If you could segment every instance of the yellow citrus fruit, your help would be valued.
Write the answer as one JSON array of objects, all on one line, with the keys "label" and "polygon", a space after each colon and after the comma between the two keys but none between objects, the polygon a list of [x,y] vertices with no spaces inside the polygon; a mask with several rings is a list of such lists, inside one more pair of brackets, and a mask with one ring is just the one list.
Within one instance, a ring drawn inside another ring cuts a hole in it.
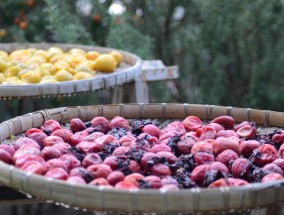
[{"label": "yellow citrus fruit", "polygon": [[85,56],[86,56],[86,59],[90,60],[94,60],[93,61],[97,59],[98,56],[100,56],[100,53],[96,51],[90,51],[88,52],[87,52]]},{"label": "yellow citrus fruit", "polygon": [[51,76],[45,76],[41,79],[40,83],[43,84],[57,83],[57,82],[54,76],[50,75]]},{"label": "yellow citrus fruit", "polygon": [[75,70],[76,74],[78,72],[86,72],[90,73],[91,71],[91,70],[87,65],[83,64],[78,64],[80,65],[76,66]]},{"label": "yellow citrus fruit", "polygon": [[63,60],[58,60],[60,61],[57,61],[54,65],[57,70],[69,68],[70,67],[69,63]]},{"label": "yellow citrus fruit", "polygon": [[17,77],[10,77],[6,79],[6,84],[10,84],[9,85],[11,84],[12,85],[17,83],[21,80]]},{"label": "yellow citrus fruit", "polygon": [[4,74],[2,73],[0,73],[0,83],[2,83],[6,81],[5,78]]},{"label": "yellow citrus fruit", "polygon": [[74,76],[74,80],[78,80],[87,79],[93,78],[93,75],[88,72],[77,72]]},{"label": "yellow citrus fruit", "polygon": [[28,72],[32,70],[29,69],[23,69],[19,71],[17,75],[18,78],[21,79],[22,75],[27,73]]},{"label": "yellow citrus fruit", "polygon": [[29,48],[25,50],[32,54],[35,54],[37,50],[38,49],[33,48]]},{"label": "yellow citrus fruit", "polygon": [[41,79],[41,75],[40,75],[39,71],[33,70],[31,71],[30,71],[26,73],[21,76],[21,80],[27,83],[32,84],[39,83]]},{"label": "yellow citrus fruit", "polygon": [[48,62],[47,61],[45,57],[41,55],[34,55],[31,59],[32,62],[37,62],[41,64],[44,63]]},{"label": "yellow citrus fruit", "polygon": [[47,49],[47,51],[50,55],[63,54],[64,52],[61,48],[57,47],[51,47]]},{"label": "yellow citrus fruit", "polygon": [[5,71],[8,67],[8,65],[7,61],[4,60],[0,58],[0,71],[1,73]]},{"label": "yellow citrus fruit", "polygon": [[41,77],[48,76],[50,75],[50,72],[46,69],[42,68],[38,68],[37,71],[40,73]]},{"label": "yellow citrus fruit", "polygon": [[48,70],[48,72],[52,75],[54,75],[55,74],[57,70],[55,66],[53,64],[49,63],[44,63],[40,65],[41,70],[42,69],[44,69]]},{"label": "yellow citrus fruit", "polygon": [[34,54],[34,56],[43,56],[41,57],[45,58],[46,61],[48,61],[50,56],[50,53],[46,52],[48,51],[42,50],[37,50]]},{"label": "yellow citrus fruit", "polygon": [[10,68],[6,69],[4,73],[6,77],[10,77],[17,76],[18,73],[21,69],[21,67],[17,66],[11,66],[13,67],[8,67]]},{"label": "yellow citrus fruit", "polygon": [[83,61],[86,60],[85,56],[80,54],[76,55],[77,54],[70,54],[72,55],[68,55],[66,59],[66,60],[69,64],[70,66],[74,68]]},{"label": "yellow citrus fruit", "polygon": [[114,50],[109,53],[109,54],[113,56],[117,62],[118,66],[123,60],[123,55],[119,52],[115,50]]},{"label": "yellow citrus fruit", "polygon": [[64,69],[60,69],[62,70],[57,71],[55,75],[54,75],[56,80],[60,82],[65,81],[69,81],[73,79],[73,75],[66,70]]},{"label": "yellow citrus fruit", "polygon": [[109,73],[114,71],[117,65],[117,63],[115,59],[112,55],[108,54],[102,54],[96,59],[95,64],[95,69],[100,70],[102,72],[104,72]]},{"label": "yellow citrus fruit", "polygon": [[8,53],[6,51],[0,50],[0,58],[6,58],[4,59],[8,58]]},{"label": "yellow citrus fruit", "polygon": [[71,48],[73,49],[69,50],[69,54],[81,54],[85,55],[85,51],[83,49],[77,48]]},{"label": "yellow citrus fruit", "polygon": [[63,59],[64,55],[62,54],[55,54],[57,55],[52,55],[49,60],[49,63],[55,64],[56,62]]}]

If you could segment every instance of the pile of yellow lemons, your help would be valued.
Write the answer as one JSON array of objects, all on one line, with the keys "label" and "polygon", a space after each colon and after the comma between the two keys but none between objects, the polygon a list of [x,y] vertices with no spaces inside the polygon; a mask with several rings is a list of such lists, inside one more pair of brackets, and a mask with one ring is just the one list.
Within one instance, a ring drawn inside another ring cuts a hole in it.
[{"label": "pile of yellow lemons", "polygon": [[34,84],[40,83],[44,84],[60,82],[93,78],[98,73],[97,71],[104,73],[112,73],[123,60],[123,55],[118,51],[114,50],[108,53],[100,53],[97,51],[89,51],[87,52],[82,49],[76,48],[71,49],[67,52],[64,52],[60,47],[51,47],[46,50],[32,48],[15,50],[9,54],[6,51],[0,50],[0,84],[5,85]]}]

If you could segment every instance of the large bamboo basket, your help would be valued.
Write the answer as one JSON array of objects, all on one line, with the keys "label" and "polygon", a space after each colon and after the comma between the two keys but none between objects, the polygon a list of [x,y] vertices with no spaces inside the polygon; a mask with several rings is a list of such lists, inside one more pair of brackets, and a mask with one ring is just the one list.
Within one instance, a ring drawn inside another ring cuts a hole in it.
[{"label": "large bamboo basket", "polygon": [[[223,213],[235,211],[243,211],[248,209],[263,208],[270,208],[276,206],[284,201],[284,180],[267,183],[257,183],[239,187],[235,187],[215,188],[211,189],[205,188],[197,188],[185,190],[161,192],[160,190],[143,189],[136,191],[109,189],[94,186],[82,185],[71,185],[62,181],[56,180],[50,180],[43,177],[25,172],[13,166],[0,162],[0,182],[4,185],[24,192],[32,195],[38,198],[60,202],[72,206],[90,210],[98,210],[120,212],[153,212],[165,214],[179,213],[192,214],[200,214]],[[2,141],[14,134],[21,133],[33,127],[41,126],[47,119],[53,119],[63,123],[67,123],[73,118],[78,117],[85,121],[88,121],[97,116],[104,116],[110,119],[118,115],[130,119],[144,118],[148,119],[152,118],[162,120],[184,119],[187,115],[194,115],[199,117],[204,120],[209,120],[221,115],[231,115],[238,122],[246,120],[255,122],[259,125],[273,127],[284,127],[284,113],[266,110],[259,110],[255,109],[193,104],[121,104],[119,105],[107,105],[72,107],[65,107],[43,110],[17,117],[0,124],[0,140]]]},{"label": "large bamboo basket", "polygon": [[[137,56],[131,53],[125,51],[119,50],[123,55],[124,61],[113,73],[107,74],[102,74],[91,79],[80,80],[76,81],[67,81],[58,83],[50,84],[41,84],[19,85],[0,85],[0,99],[15,99],[31,97],[35,98],[44,97],[56,96],[61,95],[69,95],[81,93],[88,93],[93,92],[97,90],[103,89],[107,89],[112,87],[119,86],[132,81],[141,74],[142,68],[142,60]],[[31,48],[42,49],[47,49],[50,47],[55,46],[60,48],[65,51],[67,51],[73,48],[78,48],[82,49],[86,51],[93,51],[95,50],[101,53],[107,53],[115,49],[102,47],[72,44],[44,43],[0,43],[0,50],[3,50],[9,53],[14,50],[21,49]]]}]

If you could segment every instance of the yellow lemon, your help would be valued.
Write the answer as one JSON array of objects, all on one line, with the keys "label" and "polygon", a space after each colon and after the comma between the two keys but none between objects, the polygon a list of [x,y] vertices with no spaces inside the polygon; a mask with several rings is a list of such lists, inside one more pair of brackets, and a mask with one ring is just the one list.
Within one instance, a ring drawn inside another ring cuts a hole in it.
[{"label": "yellow lemon", "polygon": [[73,79],[73,75],[66,70],[62,69],[58,71],[57,71],[55,75],[54,75],[56,80],[60,82],[67,81],[69,81]]},{"label": "yellow lemon", "polygon": [[84,64],[80,64],[76,66],[75,71],[77,72],[81,72],[79,71],[84,72],[89,72],[90,74],[91,70],[90,67],[88,65]]},{"label": "yellow lemon", "polygon": [[112,50],[109,54],[113,56],[117,62],[118,66],[123,60],[123,55],[119,52],[115,50],[113,52]]},{"label": "yellow lemon", "polygon": [[19,81],[21,80],[17,77],[10,77],[6,79],[6,84],[11,85],[13,85]]},{"label": "yellow lemon", "polygon": [[93,78],[93,75],[87,72],[77,72],[74,76],[74,80],[78,80],[87,79]]},{"label": "yellow lemon", "polygon": [[41,50],[37,50],[34,54],[34,56],[41,56],[46,59],[44,60],[47,61],[48,61],[50,56],[50,55],[47,51],[43,50],[39,49]]},{"label": "yellow lemon", "polygon": [[29,48],[25,50],[27,51],[32,54],[32,55],[36,53],[37,49],[33,48]]},{"label": "yellow lemon", "polygon": [[91,51],[87,52],[85,56],[86,56],[86,59],[90,60],[94,60],[93,61],[97,59],[98,57],[99,55],[100,57],[100,53],[96,51]]},{"label": "yellow lemon", "polygon": [[45,76],[41,79],[40,83],[43,84],[57,83],[56,79],[54,78],[56,77],[49,75],[51,76]]},{"label": "yellow lemon", "polygon": [[7,61],[4,60],[0,58],[0,71],[1,73],[5,71],[8,67],[8,65]]},{"label": "yellow lemon", "polygon": [[54,65],[55,66],[57,70],[69,68],[70,66],[68,62],[63,60],[61,60],[57,61]]},{"label": "yellow lemon", "polygon": [[21,67],[17,66],[11,66],[13,67],[8,67],[10,68],[6,69],[4,73],[6,77],[10,77],[17,76],[18,73],[21,69]]},{"label": "yellow lemon", "polygon": [[32,84],[39,83],[41,79],[41,75],[40,75],[39,71],[33,70],[31,71],[30,71],[26,73],[21,76],[21,80],[27,83]]},{"label": "yellow lemon", "polygon": [[73,55],[68,55],[66,59],[66,60],[69,64],[70,66],[74,68],[83,61],[86,60],[85,56],[80,54],[79,55],[71,54]]},{"label": "yellow lemon", "polygon": [[0,73],[0,83],[2,83],[6,81],[5,78],[4,74],[2,73]]},{"label": "yellow lemon", "polygon": [[34,55],[31,59],[32,62],[39,62],[40,64],[45,63],[47,62],[45,57],[41,55]]},{"label": "yellow lemon", "polygon": [[117,63],[115,59],[112,55],[108,54],[102,54],[96,59],[95,64],[95,69],[100,70],[102,72],[104,72],[109,73],[114,71],[117,65]]},{"label": "yellow lemon", "polygon": [[51,47],[47,49],[47,52],[51,55],[59,54],[63,54],[64,52],[61,48],[57,47]]},{"label": "yellow lemon", "polygon": [[4,59],[2,58],[7,59],[8,57],[8,53],[6,51],[0,50],[0,58],[1,58]]},{"label": "yellow lemon", "polygon": [[71,48],[73,49],[69,50],[69,54],[81,54],[85,55],[85,51],[83,49],[77,48]]},{"label": "yellow lemon", "polygon": [[49,63],[50,63],[54,64],[60,60],[62,60],[64,56],[63,54],[55,54],[57,55],[52,55],[50,58]]},{"label": "yellow lemon", "polygon": [[41,68],[40,68],[36,70],[40,73],[41,77],[48,76],[50,75],[50,73],[47,69]]},{"label": "yellow lemon", "polygon": [[23,69],[19,71],[17,75],[18,78],[21,79],[22,75],[27,73],[28,72],[32,70],[29,69]]},{"label": "yellow lemon", "polygon": [[55,74],[57,70],[55,66],[53,64],[49,63],[44,63],[40,65],[40,69],[44,69],[48,70],[48,72],[52,75],[54,75]]}]

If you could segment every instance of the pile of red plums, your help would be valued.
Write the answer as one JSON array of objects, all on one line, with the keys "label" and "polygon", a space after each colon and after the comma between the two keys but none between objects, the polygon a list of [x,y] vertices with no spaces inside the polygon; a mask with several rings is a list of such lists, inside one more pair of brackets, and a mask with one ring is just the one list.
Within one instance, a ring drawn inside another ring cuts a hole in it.
[{"label": "pile of red plums", "polygon": [[130,189],[154,189],[177,190],[198,187],[240,186],[256,182],[265,182],[283,179],[284,163],[284,130],[278,129],[265,134],[258,132],[256,123],[245,121],[237,124],[231,116],[220,116],[209,122],[204,122],[195,116],[189,116],[182,121],[172,121],[161,129],[157,121],[149,120],[128,120],[118,116],[108,121],[105,117],[98,116],[85,123],[80,118],[74,118],[68,124],[62,125],[54,120],[47,120],[40,128],[31,128],[23,134],[18,136],[10,143],[3,142],[0,146],[0,160],[6,163],[11,164],[25,171],[55,179],[64,180],[68,183],[77,184],[85,184],[103,186],[107,188]]}]

